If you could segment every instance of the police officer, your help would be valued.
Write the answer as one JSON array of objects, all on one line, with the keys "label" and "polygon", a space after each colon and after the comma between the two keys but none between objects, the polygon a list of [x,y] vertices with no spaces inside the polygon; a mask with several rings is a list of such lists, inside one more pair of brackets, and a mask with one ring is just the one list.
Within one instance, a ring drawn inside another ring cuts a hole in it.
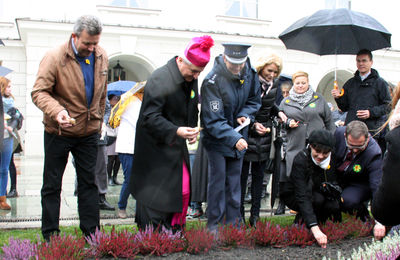
[{"label": "police officer", "polygon": [[247,50],[252,45],[237,43],[224,43],[224,53],[216,57],[213,68],[203,81],[201,92],[201,105],[202,109],[201,118],[203,128],[203,144],[208,154],[209,170],[207,199],[208,203],[207,214],[208,221],[207,226],[210,231],[216,231],[219,224],[237,224],[241,221],[240,206],[240,197],[241,193],[240,180],[243,157],[248,145],[246,141],[248,129],[247,125],[254,119],[254,115],[261,106],[259,81],[256,72],[251,66]]}]

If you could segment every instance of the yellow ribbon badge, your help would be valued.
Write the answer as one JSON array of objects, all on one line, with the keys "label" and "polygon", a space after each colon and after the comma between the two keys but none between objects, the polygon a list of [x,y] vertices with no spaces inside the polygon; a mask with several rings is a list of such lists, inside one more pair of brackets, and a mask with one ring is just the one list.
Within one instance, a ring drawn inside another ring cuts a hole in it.
[{"label": "yellow ribbon badge", "polygon": [[87,59],[85,60],[86,64],[90,65],[90,61],[91,60]]}]

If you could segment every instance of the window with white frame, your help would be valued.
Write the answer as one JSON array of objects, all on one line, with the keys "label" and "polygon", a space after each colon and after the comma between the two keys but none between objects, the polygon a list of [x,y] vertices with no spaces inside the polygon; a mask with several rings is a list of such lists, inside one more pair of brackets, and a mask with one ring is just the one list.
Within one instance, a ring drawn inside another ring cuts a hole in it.
[{"label": "window with white frame", "polygon": [[248,18],[253,18],[257,19],[258,17],[258,0],[225,0],[225,15],[230,16],[234,16]]},{"label": "window with white frame", "polygon": [[124,7],[141,8],[148,8],[148,4],[149,0],[112,0],[110,4],[111,6]]}]

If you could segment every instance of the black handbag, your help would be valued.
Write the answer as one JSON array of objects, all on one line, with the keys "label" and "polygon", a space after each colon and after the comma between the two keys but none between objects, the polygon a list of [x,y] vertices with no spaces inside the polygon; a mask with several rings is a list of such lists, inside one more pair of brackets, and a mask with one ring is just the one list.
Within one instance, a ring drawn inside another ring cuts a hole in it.
[{"label": "black handbag", "polygon": [[115,136],[107,136],[107,142],[106,146],[110,146],[111,145],[115,142],[117,137]]}]

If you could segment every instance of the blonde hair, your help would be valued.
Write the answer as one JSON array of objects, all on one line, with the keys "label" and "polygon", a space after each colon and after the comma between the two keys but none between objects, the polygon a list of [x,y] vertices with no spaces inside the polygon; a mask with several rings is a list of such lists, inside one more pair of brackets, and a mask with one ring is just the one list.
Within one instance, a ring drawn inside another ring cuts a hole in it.
[{"label": "blonde hair", "polygon": [[4,77],[0,76],[0,85],[1,95],[4,97],[12,97],[14,100],[14,97],[11,93],[9,96],[5,96],[5,89],[7,88],[11,81],[8,79]]},{"label": "blonde hair", "polygon": [[392,118],[395,114],[396,111],[395,110],[397,104],[400,98],[400,81],[395,88],[394,86],[392,99],[391,103],[391,107],[392,109],[388,118],[384,124],[380,127],[378,129],[377,133],[374,134],[374,136],[378,134],[384,129],[386,128]]},{"label": "blonde hair", "polygon": [[292,75],[292,81],[294,82],[297,77],[307,77],[305,78],[309,79],[309,77],[308,73],[307,73],[303,71],[299,71],[295,73]]},{"label": "blonde hair", "polygon": [[272,64],[276,65],[278,69],[278,73],[276,77],[278,77],[279,76],[281,72],[283,67],[282,60],[280,57],[274,54],[272,54],[268,56],[261,56],[257,61],[256,70],[258,74],[267,66],[271,64]]}]

